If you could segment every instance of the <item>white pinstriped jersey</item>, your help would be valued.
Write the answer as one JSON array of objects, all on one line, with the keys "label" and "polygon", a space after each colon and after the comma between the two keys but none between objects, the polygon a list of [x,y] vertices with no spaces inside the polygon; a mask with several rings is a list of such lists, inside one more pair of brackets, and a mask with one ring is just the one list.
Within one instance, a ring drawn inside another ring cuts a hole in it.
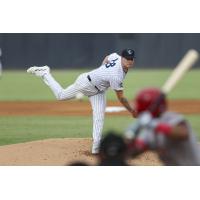
[{"label": "white pinstriped jersey", "polygon": [[95,88],[93,84],[87,79],[88,73],[84,73],[80,75],[79,76],[74,83],[70,85],[66,88],[64,89],[53,77],[50,73],[45,75],[42,78],[45,84],[47,84],[50,88],[58,100],[67,100],[74,99],[76,96],[78,92],[80,92],[85,95],[88,96],[92,106],[93,114],[93,134],[92,132],[93,138],[93,145],[94,149],[98,147],[99,146],[102,135],[103,126],[104,122],[105,111],[106,103],[106,98],[105,93],[104,91],[100,92]]},{"label": "white pinstriped jersey", "polygon": [[[86,96],[88,96],[92,106],[93,114],[93,147],[94,149],[99,146],[100,140],[101,140],[105,114],[106,100],[105,92],[110,86],[114,90],[123,90],[123,86],[122,84],[125,77],[125,73],[121,64],[121,56],[115,53],[108,55],[109,64],[102,65],[98,68],[89,72],[85,73],[79,75],[74,83],[67,87],[68,88],[63,89],[57,81],[53,78],[51,74],[47,74],[42,77],[45,83],[50,87],[57,99],[62,100],[67,100],[75,98],[78,93],[82,93]],[[94,152],[96,151],[91,150]],[[89,79],[88,77],[89,74]]]},{"label": "white pinstriped jersey", "polygon": [[107,64],[105,64],[94,70],[88,73],[90,75],[92,84],[96,86],[100,91],[104,91],[108,89],[110,87],[114,90],[123,90],[123,81],[125,77],[126,73],[123,70],[123,68],[121,64],[121,55],[120,57],[117,53],[113,53],[109,55],[108,58],[109,63]]}]

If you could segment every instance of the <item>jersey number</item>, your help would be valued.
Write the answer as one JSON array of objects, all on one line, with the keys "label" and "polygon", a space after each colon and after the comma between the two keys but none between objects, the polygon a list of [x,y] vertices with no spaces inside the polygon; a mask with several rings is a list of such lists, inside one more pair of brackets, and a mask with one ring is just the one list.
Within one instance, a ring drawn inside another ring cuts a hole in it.
[{"label": "jersey number", "polygon": [[105,64],[106,68],[113,67],[116,65],[116,60],[117,62],[118,58],[114,60],[113,60],[109,63]]}]

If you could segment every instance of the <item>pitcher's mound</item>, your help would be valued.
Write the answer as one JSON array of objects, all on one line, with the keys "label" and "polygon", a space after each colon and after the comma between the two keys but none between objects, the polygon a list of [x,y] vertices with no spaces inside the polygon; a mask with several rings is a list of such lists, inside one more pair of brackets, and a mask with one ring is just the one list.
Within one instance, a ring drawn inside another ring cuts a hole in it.
[{"label": "pitcher's mound", "polygon": [[[98,157],[91,155],[91,147],[92,141],[89,139],[65,138],[67,139],[50,139],[17,144],[1,146],[0,149],[0,165],[15,165],[20,166],[18,165],[39,166],[58,166],[69,165],[72,163],[80,161],[85,163],[89,165],[96,165],[98,161]],[[155,154],[151,152],[147,152],[141,156],[136,159],[129,160],[129,164],[144,165],[161,165],[161,163]]]}]

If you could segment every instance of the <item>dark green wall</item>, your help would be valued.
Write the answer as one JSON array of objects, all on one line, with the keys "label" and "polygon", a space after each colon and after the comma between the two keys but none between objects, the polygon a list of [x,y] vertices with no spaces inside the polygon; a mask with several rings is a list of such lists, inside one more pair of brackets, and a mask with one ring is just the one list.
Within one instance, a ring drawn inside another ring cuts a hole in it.
[{"label": "dark green wall", "polygon": [[[33,33],[29,34],[13,33],[4,33],[0,35],[0,47],[2,50],[2,56],[1,61],[5,69],[12,68],[21,68],[23,69],[33,65],[48,65],[57,68],[67,68],[96,67],[100,64],[104,56],[112,52],[120,53],[122,49],[127,47],[135,49],[136,53],[136,63],[138,67],[174,67],[189,48],[194,48],[200,52],[200,34],[138,34],[140,33],[134,34],[96,34],[78,33],[70,34],[52,33],[50,34],[46,33],[42,34]],[[199,62],[196,66],[200,66]]]}]

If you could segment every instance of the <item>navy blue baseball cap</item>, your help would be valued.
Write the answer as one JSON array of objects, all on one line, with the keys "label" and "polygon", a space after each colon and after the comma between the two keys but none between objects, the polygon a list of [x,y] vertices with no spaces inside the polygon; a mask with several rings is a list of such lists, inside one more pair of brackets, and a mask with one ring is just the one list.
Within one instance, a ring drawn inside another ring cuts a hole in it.
[{"label": "navy blue baseball cap", "polygon": [[135,51],[132,49],[124,49],[123,51],[122,49],[121,56],[127,59],[128,60],[133,60],[135,57]]}]

